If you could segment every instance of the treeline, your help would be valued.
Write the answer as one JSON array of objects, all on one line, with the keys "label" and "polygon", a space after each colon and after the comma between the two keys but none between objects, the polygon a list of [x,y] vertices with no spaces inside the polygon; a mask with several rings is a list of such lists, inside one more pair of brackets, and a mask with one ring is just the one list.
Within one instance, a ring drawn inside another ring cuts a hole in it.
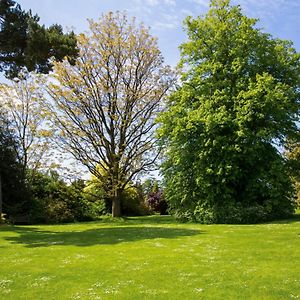
[{"label": "treeline", "polygon": [[[37,170],[25,169],[22,164],[18,159],[18,142],[14,138],[13,130],[9,130],[9,123],[2,118],[0,129],[0,165],[2,200],[1,204],[3,213],[2,219],[15,224],[50,223],[55,223],[96,220],[104,216],[111,215],[111,203],[105,191],[106,187],[95,177],[85,181],[80,179],[75,180],[68,183],[54,170],[42,171]],[[166,202],[163,197],[163,192],[159,182],[154,179],[147,179],[143,184],[139,183],[134,184],[130,183],[123,192],[121,198],[123,216],[142,215],[146,215],[156,213],[167,214],[167,208]]]},{"label": "treeline", "polygon": [[[35,27],[50,41],[56,41],[53,45],[45,42],[49,50],[66,43],[64,58],[57,52],[46,51],[43,61],[30,64],[32,52],[20,52],[21,61],[14,58],[14,48],[2,48],[2,68],[9,78],[17,70],[17,78],[0,86],[3,117],[2,135],[1,176],[4,209],[10,216],[28,213],[33,222],[57,222],[92,219],[102,214],[110,213],[114,217],[147,213],[151,210],[162,213],[169,212],[180,220],[207,223],[253,223],[291,216],[297,207],[296,194],[300,175],[299,155],[300,55],[289,41],[277,39],[259,29],[256,20],[244,16],[240,7],[231,5],[229,0],[212,0],[207,15],[194,18],[188,17],[184,24],[189,39],[180,46],[181,59],[176,71],[166,65],[154,37],[143,24],[138,25],[119,12],[105,14],[96,22],[90,20],[90,32],[76,36],[59,31],[52,37],[53,29],[38,25],[38,18],[33,18],[30,12],[25,12],[13,1],[6,0],[1,26],[2,37],[9,32],[11,24],[17,25],[14,31],[23,30],[22,23],[27,29],[28,45],[38,43],[29,35]],[[60,151],[71,154],[79,164],[85,166],[93,176],[90,182],[77,181],[67,184],[53,171],[58,161],[52,158]],[[145,187],[134,183],[149,171],[157,169],[160,158],[163,177],[163,190],[154,183],[151,191],[145,191]],[[16,16],[16,23],[10,22],[12,16]],[[51,71],[48,76],[39,75]]]}]

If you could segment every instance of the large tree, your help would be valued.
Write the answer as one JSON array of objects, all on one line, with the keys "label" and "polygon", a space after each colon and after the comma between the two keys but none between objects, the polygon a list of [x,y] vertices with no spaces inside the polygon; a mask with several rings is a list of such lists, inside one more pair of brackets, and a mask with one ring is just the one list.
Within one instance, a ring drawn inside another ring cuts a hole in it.
[{"label": "large tree", "polygon": [[32,15],[31,11],[25,12],[14,0],[0,0],[0,71],[5,71],[6,76],[12,78],[18,75],[19,71],[24,67],[31,71],[35,70],[42,73],[47,73],[52,70],[52,66],[50,58],[54,56],[57,60],[61,60],[67,55],[71,62],[77,56],[76,39],[73,32],[68,33],[64,33],[62,27],[56,24],[48,28],[38,23],[40,18],[36,15]]},{"label": "large tree", "polygon": [[173,81],[174,77],[169,67],[165,66],[155,38],[151,37],[147,28],[142,25],[137,26],[134,21],[128,21],[126,16],[119,13],[105,15],[97,22],[90,21],[90,34],[81,34],[78,38],[79,56],[73,67],[67,60],[54,63],[54,78],[49,85],[49,93],[53,100],[48,105],[55,124],[59,130],[59,138],[63,145],[101,181],[105,181],[108,195],[112,202],[112,216],[121,216],[120,196],[128,183],[137,175],[152,168],[158,154],[158,149],[154,133],[156,113],[162,109],[162,100]]},{"label": "large tree", "polygon": [[182,85],[169,99],[167,112],[160,117],[161,126],[160,134],[166,149],[166,158],[163,169],[167,189],[166,196],[174,214],[181,218],[203,222],[252,222],[268,218],[281,216],[292,212],[294,207],[294,190],[289,176],[287,160],[280,151],[285,145],[287,137],[295,139],[298,131],[299,111],[300,56],[293,47],[291,42],[276,39],[258,29],[257,20],[249,18],[243,15],[239,6],[231,6],[228,0],[212,0],[207,16],[186,19],[185,26],[189,40],[181,46]]}]

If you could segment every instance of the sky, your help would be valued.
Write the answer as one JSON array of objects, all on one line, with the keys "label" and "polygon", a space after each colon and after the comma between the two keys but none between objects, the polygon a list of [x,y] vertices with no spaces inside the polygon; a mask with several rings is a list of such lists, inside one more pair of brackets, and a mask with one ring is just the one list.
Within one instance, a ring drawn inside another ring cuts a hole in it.
[{"label": "sky", "polygon": [[[40,19],[40,23],[48,26],[54,23],[61,24],[67,30],[73,29],[77,34],[88,30],[88,24],[87,19],[92,19],[96,20],[104,13],[111,11],[126,11],[128,15],[136,17],[137,21],[141,22],[150,27],[150,33],[158,38],[158,43],[166,62],[174,67],[179,62],[179,53],[178,46],[187,39],[183,27],[183,20],[189,15],[194,16],[205,15],[209,8],[209,0],[15,0],[20,4],[23,9],[27,10],[31,9],[33,13],[39,14]],[[297,51],[300,51],[300,0],[232,0],[232,5],[240,4],[245,15],[259,19],[258,27],[277,38],[292,40]]]}]

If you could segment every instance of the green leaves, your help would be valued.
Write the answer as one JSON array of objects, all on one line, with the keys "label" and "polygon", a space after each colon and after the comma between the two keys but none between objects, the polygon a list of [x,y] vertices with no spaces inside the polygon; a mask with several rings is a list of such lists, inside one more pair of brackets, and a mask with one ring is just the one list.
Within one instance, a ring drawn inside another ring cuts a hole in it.
[{"label": "green leaves", "polygon": [[181,46],[181,65],[184,71],[182,75],[182,86],[172,95],[168,104],[168,109],[159,119],[161,126],[159,133],[162,141],[166,147],[166,160],[163,167],[167,189],[167,196],[174,213],[184,218],[193,219],[203,222],[251,222],[247,216],[248,208],[254,207],[251,211],[267,211],[259,216],[269,217],[283,215],[293,210],[293,190],[285,162],[275,145],[285,146],[286,137],[296,133],[299,119],[299,56],[293,48],[291,42],[277,40],[255,28],[256,20],[243,16],[239,7],[231,7],[228,0],[211,1],[211,9],[205,17],[187,18],[185,25],[189,40]]},{"label": "green leaves", "polygon": [[30,71],[35,71],[43,73],[49,73],[52,69],[50,58],[54,57],[60,61],[67,56],[71,62],[77,57],[78,51],[76,45],[76,39],[73,32],[67,33],[63,33],[62,27],[56,24],[47,28],[43,25],[38,24],[40,18],[36,15],[32,15],[31,11],[27,12],[21,9],[20,5],[17,5],[15,1],[7,0],[2,0],[0,6],[0,17],[1,21],[0,28],[0,71],[5,71],[5,75],[9,78],[17,77],[19,72],[25,67]]}]

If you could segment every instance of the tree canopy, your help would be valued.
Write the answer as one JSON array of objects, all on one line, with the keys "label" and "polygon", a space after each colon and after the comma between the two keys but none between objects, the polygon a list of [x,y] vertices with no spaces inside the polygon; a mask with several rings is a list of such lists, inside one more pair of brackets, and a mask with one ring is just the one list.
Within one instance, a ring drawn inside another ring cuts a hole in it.
[{"label": "tree canopy", "polygon": [[50,141],[51,131],[46,122],[46,115],[43,113],[41,104],[45,98],[42,90],[43,82],[43,78],[37,74],[29,73],[29,74],[23,71],[19,75],[18,79],[12,80],[5,84],[0,84],[0,92],[1,96],[0,100],[0,104],[5,112],[11,128],[14,132],[15,138],[18,142],[18,149],[16,149],[17,156],[19,161],[23,167],[25,173],[27,169],[31,169],[32,174],[40,168],[46,168],[51,161],[50,156],[50,145]]},{"label": "tree canopy", "polygon": [[194,18],[188,17],[185,22],[185,27],[189,40],[181,46],[182,85],[169,98],[167,111],[161,115],[160,137],[166,148],[166,158],[163,168],[167,190],[166,196],[173,213],[182,219],[195,220],[202,222],[252,222],[291,213],[294,207],[294,190],[288,171],[287,159],[279,150],[284,147],[288,137],[296,140],[298,131],[299,111],[300,55],[295,50],[291,42],[276,39],[256,27],[257,21],[243,15],[239,6],[231,6],[228,0],[213,0],[206,16]]},{"label": "tree canopy", "polygon": [[67,55],[71,62],[77,55],[76,39],[73,32],[67,33],[63,33],[62,26],[55,24],[47,28],[43,25],[39,25],[39,16],[33,15],[31,11],[25,12],[14,0],[1,0],[0,5],[0,71],[5,71],[6,76],[12,78],[17,76],[21,69],[25,67],[30,71],[35,70],[42,73],[48,73],[52,68],[50,58],[54,56],[57,60],[61,60]]},{"label": "tree canopy", "polygon": [[82,34],[78,37],[79,56],[73,67],[67,60],[54,63],[54,78],[50,84],[48,90],[53,100],[49,102],[48,108],[53,121],[58,131],[58,138],[65,148],[73,154],[75,158],[85,165],[98,179],[106,182],[105,186],[109,187],[113,216],[120,216],[120,196],[128,183],[141,173],[152,168],[158,155],[158,149],[155,133],[155,117],[162,107],[162,100],[174,80],[174,76],[169,67],[164,65],[162,56],[157,46],[156,39],[152,37],[143,25],[137,26],[133,20],[129,21],[125,15],[118,13],[109,13],[101,18],[98,22],[90,21],[90,35]]}]

